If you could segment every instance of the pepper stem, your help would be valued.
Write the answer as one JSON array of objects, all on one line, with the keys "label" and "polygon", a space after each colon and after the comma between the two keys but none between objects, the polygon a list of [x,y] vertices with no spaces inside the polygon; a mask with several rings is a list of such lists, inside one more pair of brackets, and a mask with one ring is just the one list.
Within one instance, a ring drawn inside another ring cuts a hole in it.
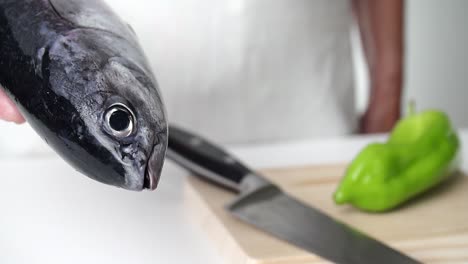
[{"label": "pepper stem", "polygon": [[409,116],[416,114],[416,108],[414,99],[411,99],[408,104],[408,115],[411,115]]}]

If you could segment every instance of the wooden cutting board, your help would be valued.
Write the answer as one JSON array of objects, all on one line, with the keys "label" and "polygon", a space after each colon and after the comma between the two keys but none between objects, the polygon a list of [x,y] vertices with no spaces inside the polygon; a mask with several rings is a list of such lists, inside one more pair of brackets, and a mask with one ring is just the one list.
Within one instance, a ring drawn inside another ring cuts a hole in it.
[{"label": "wooden cutting board", "polygon": [[[286,191],[300,200],[322,210],[330,215],[355,227],[425,263],[468,263],[468,177],[461,173],[449,181],[397,210],[381,214],[364,213],[349,206],[336,207],[331,198],[334,190],[345,169],[344,165],[328,165],[326,166],[314,166],[268,170],[262,171],[265,176],[280,186]],[[236,219],[224,210],[224,206],[236,196],[195,177],[188,177],[185,187],[185,203],[195,222],[209,234],[220,253],[225,257],[226,263],[240,264],[247,263],[278,264],[327,263],[327,261],[294,246],[279,240]]]}]

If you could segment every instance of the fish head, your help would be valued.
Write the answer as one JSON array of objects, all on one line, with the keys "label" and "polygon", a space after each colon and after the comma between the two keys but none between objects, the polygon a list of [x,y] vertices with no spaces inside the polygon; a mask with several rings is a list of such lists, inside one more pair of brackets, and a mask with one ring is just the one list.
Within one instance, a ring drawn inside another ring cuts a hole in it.
[{"label": "fish head", "polygon": [[[156,189],[163,165],[167,146],[167,139],[168,127],[166,122],[164,105],[157,88],[155,81],[142,70],[118,58],[113,58],[103,67],[100,85],[106,87],[87,96],[83,105],[78,108],[89,130],[87,146],[92,142],[99,148],[103,149],[107,155],[97,155],[103,168],[93,170],[98,172],[109,171],[107,178],[114,179],[113,184],[129,190]],[[106,175],[99,175],[100,179]],[[112,170],[106,170],[110,166]]]},{"label": "fish head", "polygon": [[[57,113],[49,123],[54,122],[49,128],[54,126],[59,127],[54,133],[45,133],[59,135],[52,137],[49,141],[61,155],[79,171],[91,178],[103,183],[130,190],[140,191],[145,189],[154,190],[157,186],[164,162],[167,145],[168,129],[164,104],[155,78],[141,60],[132,60],[135,56],[121,56],[120,51],[131,49],[126,47],[117,47],[115,51],[108,49],[115,46],[109,41],[101,41],[102,45],[97,47],[96,41],[104,34],[96,35],[88,34],[76,37],[72,35],[57,42],[48,52],[47,73],[53,91],[59,97],[45,100],[47,102],[61,100],[60,107],[64,108],[64,113]],[[57,125],[58,119],[62,119],[61,124]],[[57,107],[49,107],[48,109],[57,109]]]}]

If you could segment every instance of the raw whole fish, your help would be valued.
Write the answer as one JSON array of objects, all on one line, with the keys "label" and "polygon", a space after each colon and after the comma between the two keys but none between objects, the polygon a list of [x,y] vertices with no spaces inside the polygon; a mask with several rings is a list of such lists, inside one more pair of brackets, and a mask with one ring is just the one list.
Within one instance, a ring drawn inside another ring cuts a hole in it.
[{"label": "raw whole fish", "polygon": [[0,0],[0,84],[15,103],[30,125],[59,155],[80,172],[97,181],[129,190],[155,189],[163,166],[167,143],[167,127],[165,107],[155,78],[134,32],[104,2],[97,0]]}]

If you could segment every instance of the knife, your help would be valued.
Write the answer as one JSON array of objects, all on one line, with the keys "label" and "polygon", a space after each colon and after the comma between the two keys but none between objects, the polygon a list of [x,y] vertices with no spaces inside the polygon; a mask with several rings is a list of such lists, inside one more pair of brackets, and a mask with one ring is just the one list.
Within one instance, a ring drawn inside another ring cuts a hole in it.
[{"label": "knife", "polygon": [[250,169],[221,147],[214,144],[201,137],[179,127],[170,126],[167,158],[199,177],[239,194],[226,208],[232,215],[245,222],[276,237],[323,258],[336,263],[358,264],[367,263],[419,263],[419,262],[351,227],[326,215],[317,209],[304,204],[285,193],[277,186],[256,172]]}]

